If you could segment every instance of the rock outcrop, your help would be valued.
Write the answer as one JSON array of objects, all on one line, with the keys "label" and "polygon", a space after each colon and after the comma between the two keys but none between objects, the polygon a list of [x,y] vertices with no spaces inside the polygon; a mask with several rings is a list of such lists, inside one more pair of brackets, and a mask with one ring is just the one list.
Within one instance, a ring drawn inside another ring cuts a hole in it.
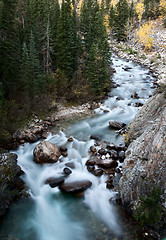
[{"label": "rock outcrop", "polygon": [[140,197],[146,197],[149,192],[159,186],[161,190],[161,195],[160,204],[163,210],[166,210],[166,101],[164,93],[156,93],[151,97],[138,113],[130,124],[128,131],[126,135],[126,140],[129,145],[127,150],[125,153],[125,160],[123,166],[123,174],[120,180],[119,187],[120,194],[122,199],[122,203],[126,205],[129,209],[133,211],[139,206],[140,202]]},{"label": "rock outcrop", "polygon": [[24,188],[24,184],[23,180],[18,177],[23,174],[23,172],[19,166],[17,164],[17,155],[13,153],[5,152],[0,154],[0,216],[3,216],[11,203],[12,203],[14,199],[18,197],[22,193],[20,193]]}]

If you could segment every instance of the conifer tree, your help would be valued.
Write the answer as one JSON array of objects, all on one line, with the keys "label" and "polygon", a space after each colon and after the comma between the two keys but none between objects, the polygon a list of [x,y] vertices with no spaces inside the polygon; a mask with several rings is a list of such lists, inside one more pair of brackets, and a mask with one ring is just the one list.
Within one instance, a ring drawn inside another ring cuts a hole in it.
[{"label": "conifer tree", "polygon": [[17,0],[3,0],[2,3],[1,13],[0,26],[0,77],[2,82],[2,86],[6,95],[11,95],[13,91],[10,91],[15,88],[15,81],[17,80],[18,76],[18,70],[20,53],[19,48],[19,41],[17,33],[18,33],[17,23],[15,20],[15,15],[17,3]]},{"label": "conifer tree", "polygon": [[102,95],[105,91],[108,86],[109,77],[108,76],[108,69],[110,62],[110,55],[108,42],[108,38],[105,25],[104,24],[104,13],[103,8],[100,9],[97,1],[93,0],[84,1],[81,11],[81,29],[80,27],[82,38],[82,47],[84,51],[84,55],[83,56],[85,64],[85,69],[86,77],[88,81],[92,88],[94,94],[98,94]]},{"label": "conifer tree", "polygon": [[111,28],[114,26],[115,15],[115,11],[113,5],[111,5],[109,15],[109,24]]},{"label": "conifer tree", "polygon": [[76,26],[75,27],[76,21],[76,16],[75,12],[71,9],[71,4],[70,0],[63,0],[61,8],[61,12],[60,14],[57,32],[57,66],[60,70],[64,72],[70,81],[76,68],[76,60],[77,56],[78,42]]},{"label": "conifer tree", "polygon": [[124,41],[126,40],[127,34],[127,30],[128,16],[128,5],[127,0],[119,0],[117,4],[116,5],[116,11],[114,25],[113,30],[115,38],[119,41],[123,40]]},{"label": "conifer tree", "polygon": [[160,7],[160,0],[144,0],[145,11],[144,12],[143,17],[147,19],[156,19],[160,14],[159,5]]}]

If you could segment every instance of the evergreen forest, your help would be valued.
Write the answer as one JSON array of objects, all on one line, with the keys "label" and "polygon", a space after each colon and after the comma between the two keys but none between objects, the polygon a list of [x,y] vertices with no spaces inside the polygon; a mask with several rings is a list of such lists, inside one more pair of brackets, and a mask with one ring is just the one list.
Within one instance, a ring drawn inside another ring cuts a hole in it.
[{"label": "evergreen forest", "polygon": [[[69,102],[85,102],[105,96],[108,91],[111,87],[111,52],[109,44],[109,37],[113,37],[119,41],[126,41],[129,32],[135,27],[139,25],[141,11],[139,11],[139,5],[132,1],[122,0],[117,1],[109,0],[86,0],[82,1],[68,0],[62,0],[62,3],[57,0],[0,0],[0,122],[1,138],[11,133],[15,130],[17,121],[19,122],[26,118],[31,117],[33,113],[43,112],[55,102],[61,100]],[[160,4],[160,0],[144,0],[144,9],[141,17],[144,19],[154,19],[162,14]]]}]

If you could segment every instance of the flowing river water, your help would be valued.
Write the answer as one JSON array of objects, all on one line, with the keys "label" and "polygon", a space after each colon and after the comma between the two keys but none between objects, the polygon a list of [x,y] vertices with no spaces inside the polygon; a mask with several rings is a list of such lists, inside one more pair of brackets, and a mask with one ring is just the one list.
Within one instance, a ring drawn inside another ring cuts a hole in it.
[{"label": "flowing river water", "polygon": [[[23,179],[29,187],[30,197],[18,201],[10,208],[3,221],[0,227],[0,239],[3,240],[113,240],[128,239],[132,240],[140,239],[137,235],[137,227],[132,224],[126,217],[123,211],[117,205],[114,200],[118,193],[114,190],[110,190],[106,188],[106,176],[97,177],[87,171],[85,164],[89,157],[88,153],[90,146],[94,146],[95,141],[89,137],[95,135],[100,136],[101,140],[105,140],[118,145],[123,143],[123,137],[116,132],[108,127],[110,120],[120,121],[128,124],[139,110],[135,105],[145,102],[153,92],[153,84],[154,80],[149,70],[129,61],[123,60],[113,55],[113,66],[116,71],[113,78],[118,87],[113,89],[110,93],[108,99],[95,110],[95,115],[73,123],[64,130],[55,134],[50,134],[46,140],[55,143],[59,146],[65,146],[68,150],[68,156],[53,164],[38,165],[33,162],[33,150],[37,143],[31,144],[27,143],[19,147],[16,152],[18,156],[18,163],[25,173]],[[65,164],[70,161],[74,162],[76,168],[72,170],[72,174],[67,177],[65,181],[70,182],[78,180],[91,180],[92,186],[85,192],[84,197],[67,195],[60,192],[59,187],[53,188],[43,182],[48,178],[62,176]],[[134,99],[130,97],[134,92],[138,93],[140,99]],[[69,136],[73,136],[74,142],[67,141]]]}]

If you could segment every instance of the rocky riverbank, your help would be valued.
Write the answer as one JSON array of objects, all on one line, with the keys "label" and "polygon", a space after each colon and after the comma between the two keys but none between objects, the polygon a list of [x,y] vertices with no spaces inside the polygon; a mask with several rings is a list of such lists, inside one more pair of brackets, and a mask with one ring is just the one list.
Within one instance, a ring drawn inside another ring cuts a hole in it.
[{"label": "rocky riverbank", "polygon": [[139,43],[137,35],[137,29],[133,29],[128,36],[128,41],[126,42],[120,42],[120,43],[115,40],[111,38],[110,40],[110,44],[112,48],[113,51],[121,58],[127,59],[133,61],[134,61],[148,68],[153,72],[153,77],[154,75],[157,79],[156,83],[161,86],[166,84],[166,31],[164,25],[160,19],[154,21],[153,45],[150,51],[146,51],[144,50],[144,46],[140,43]]},{"label": "rocky riverbank", "polygon": [[[122,175],[119,185],[119,190],[122,201],[122,203],[129,212],[134,215],[136,219],[142,223],[146,227],[144,233],[144,237],[148,239],[161,239],[159,234],[164,231],[166,224],[166,194],[166,171],[165,173],[166,165],[166,93],[165,89],[166,81],[165,48],[165,41],[163,45],[161,43],[165,36],[162,27],[155,31],[155,39],[153,48],[151,52],[145,52],[140,44],[136,44],[132,41],[125,43],[117,43],[113,40],[111,40],[112,49],[119,57],[134,61],[150,68],[156,78],[156,82],[159,87],[154,93],[153,95],[140,110],[128,127],[128,131],[125,135],[126,141],[128,148],[125,154],[125,159],[123,164]],[[158,37],[161,30],[162,34]]]}]

